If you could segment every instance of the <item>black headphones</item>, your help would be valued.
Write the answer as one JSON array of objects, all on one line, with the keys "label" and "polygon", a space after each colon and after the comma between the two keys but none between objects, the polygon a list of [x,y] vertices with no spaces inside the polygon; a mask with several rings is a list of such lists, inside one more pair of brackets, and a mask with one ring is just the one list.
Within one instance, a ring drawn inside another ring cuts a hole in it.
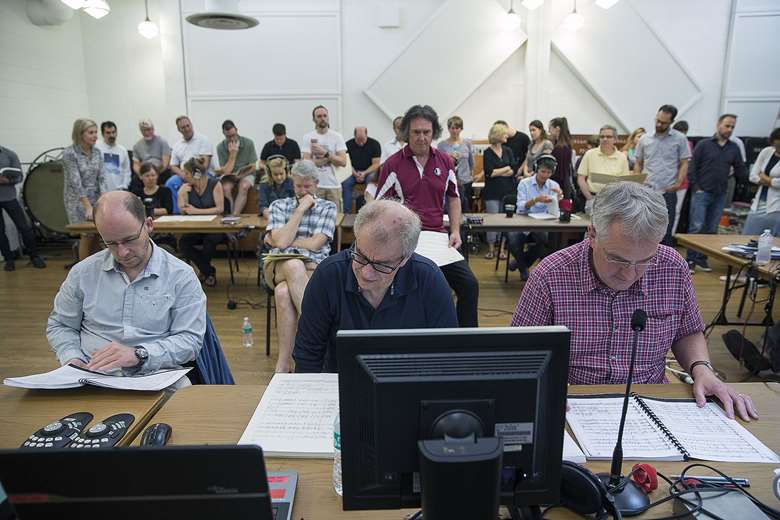
[{"label": "black headphones", "polygon": [[274,160],[280,159],[283,161],[283,165],[285,172],[289,175],[290,171],[290,167],[288,159],[283,155],[279,154],[275,154],[268,157],[264,162],[265,176],[268,182],[272,182],[270,166],[269,163]]},{"label": "black headphones", "polygon": [[596,520],[607,519],[610,515],[616,520],[622,520],[622,515],[615,507],[614,502],[605,485],[596,475],[581,465],[567,461],[563,461],[561,475],[560,504],[565,507],[581,515],[593,515]]},{"label": "black headphones", "polygon": [[533,168],[533,172],[536,173],[538,172],[540,162],[544,160],[545,162],[549,162],[553,163],[552,166],[552,171],[554,172],[558,164],[557,159],[553,155],[549,154],[544,154],[539,156],[534,163]]}]

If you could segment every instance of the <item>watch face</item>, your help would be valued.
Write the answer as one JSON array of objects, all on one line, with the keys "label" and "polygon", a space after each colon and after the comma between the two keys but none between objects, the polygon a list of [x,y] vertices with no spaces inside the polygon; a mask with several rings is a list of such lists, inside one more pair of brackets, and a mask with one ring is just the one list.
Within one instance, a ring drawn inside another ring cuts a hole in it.
[{"label": "watch face", "polygon": [[142,361],[145,361],[148,357],[148,353],[146,349],[142,347],[137,347],[135,350],[135,354],[138,359]]}]

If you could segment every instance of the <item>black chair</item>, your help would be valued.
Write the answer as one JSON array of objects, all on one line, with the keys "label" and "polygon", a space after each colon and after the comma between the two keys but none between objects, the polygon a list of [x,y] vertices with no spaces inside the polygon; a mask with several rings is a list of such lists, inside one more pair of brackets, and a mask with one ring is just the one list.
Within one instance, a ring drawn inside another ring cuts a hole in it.
[{"label": "black chair", "polygon": [[[500,255],[502,243],[506,241],[507,243],[507,250],[505,272],[505,283],[509,282],[508,281],[509,263],[511,258],[511,254],[508,250],[508,233],[502,231],[497,236],[495,244],[496,249],[498,252],[496,255],[496,263],[494,271],[497,271],[500,263]],[[502,212],[506,213],[506,205],[512,205],[516,206],[517,200],[517,194],[510,194],[503,197],[500,208]]]}]

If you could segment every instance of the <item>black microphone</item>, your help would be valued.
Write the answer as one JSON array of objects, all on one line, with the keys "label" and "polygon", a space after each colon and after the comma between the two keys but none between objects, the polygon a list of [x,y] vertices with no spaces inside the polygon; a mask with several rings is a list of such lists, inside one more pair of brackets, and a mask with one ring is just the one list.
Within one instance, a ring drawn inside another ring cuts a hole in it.
[{"label": "black microphone", "polygon": [[630,516],[641,514],[649,504],[649,497],[632,481],[620,473],[623,461],[622,440],[634,371],[639,335],[645,328],[647,315],[642,309],[636,309],[633,313],[631,319],[631,328],[634,332],[630,363],[616,445],[613,452],[610,474],[600,474],[599,478],[605,483],[609,494],[613,497],[615,506],[623,515]]}]

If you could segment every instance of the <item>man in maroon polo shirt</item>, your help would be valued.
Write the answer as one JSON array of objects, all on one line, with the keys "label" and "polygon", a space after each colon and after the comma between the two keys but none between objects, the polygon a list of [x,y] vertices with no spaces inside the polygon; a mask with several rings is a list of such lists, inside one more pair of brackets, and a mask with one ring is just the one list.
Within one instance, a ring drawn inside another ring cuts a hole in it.
[{"label": "man in maroon polo shirt", "polygon": [[[419,215],[423,231],[448,234],[443,222],[444,205],[446,203],[451,224],[448,239],[449,247],[456,249],[461,245],[459,224],[461,220],[461,208],[454,165],[450,156],[431,146],[433,140],[438,139],[441,133],[441,127],[436,112],[429,106],[415,105],[408,110],[402,119],[400,133],[401,139],[408,144],[385,161],[381,169],[377,187],[377,199],[396,198]],[[467,262],[457,252],[447,260],[434,259],[457,296],[457,316],[460,327],[478,327],[477,311],[479,288],[478,283]],[[452,262],[453,257],[461,259]]]}]

